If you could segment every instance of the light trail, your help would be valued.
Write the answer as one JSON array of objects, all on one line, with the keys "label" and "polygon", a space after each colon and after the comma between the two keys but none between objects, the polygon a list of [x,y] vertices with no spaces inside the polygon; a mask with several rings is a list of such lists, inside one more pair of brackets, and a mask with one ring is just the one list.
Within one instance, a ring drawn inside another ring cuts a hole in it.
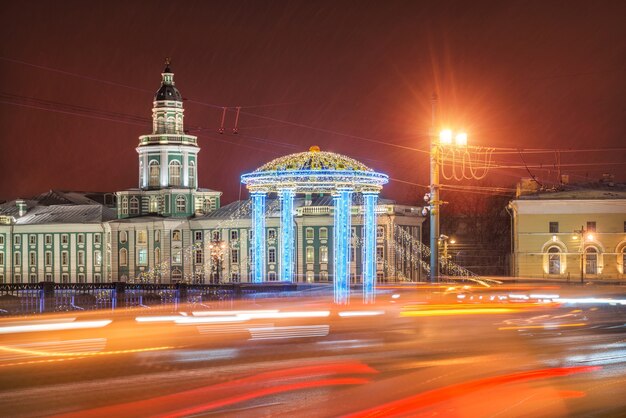
[{"label": "light trail", "polygon": [[65,330],[99,328],[104,327],[112,322],[112,320],[95,320],[93,321],[67,322],[60,322],[35,324],[8,326],[0,327],[0,334],[24,333],[31,332],[41,332]]}]

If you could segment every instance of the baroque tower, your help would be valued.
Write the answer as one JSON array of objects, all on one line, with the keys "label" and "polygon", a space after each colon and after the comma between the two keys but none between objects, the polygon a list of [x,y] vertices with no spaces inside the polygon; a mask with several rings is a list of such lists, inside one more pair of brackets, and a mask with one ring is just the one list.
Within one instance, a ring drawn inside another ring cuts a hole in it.
[{"label": "baroque tower", "polygon": [[183,121],[184,113],[182,96],[174,84],[174,75],[167,58],[165,68],[161,75],[162,79],[161,84],[154,97],[152,113],[152,134],[139,136],[139,144],[136,149],[138,156],[139,176],[138,189],[134,189],[118,192],[118,218],[123,218],[147,215],[157,215],[179,217],[184,217],[199,213],[207,213],[219,207],[219,199],[221,192],[198,188],[197,155],[200,151],[196,136],[185,134]]}]

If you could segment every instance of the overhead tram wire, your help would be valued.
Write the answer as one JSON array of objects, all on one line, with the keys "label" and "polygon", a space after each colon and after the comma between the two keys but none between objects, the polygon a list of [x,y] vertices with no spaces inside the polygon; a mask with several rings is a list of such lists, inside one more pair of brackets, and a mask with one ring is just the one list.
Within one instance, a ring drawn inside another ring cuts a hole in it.
[{"label": "overhead tram wire", "polygon": [[[397,144],[386,141],[349,134],[284,120],[256,114],[251,112],[242,111],[239,113],[252,117],[272,121],[284,125],[293,126],[345,137],[379,144],[422,153],[429,154],[431,151]],[[20,60],[0,56],[0,60],[24,65],[43,70],[54,72],[68,76],[125,88],[152,94],[152,90],[140,88],[133,86],[83,75],[59,69],[35,64]],[[494,147],[487,147],[493,150],[494,154],[545,153],[552,153],[556,151],[565,153],[586,152],[626,151],[626,148],[620,147],[597,149],[576,149],[538,148],[527,149]],[[281,102],[283,103],[254,105],[244,106],[237,106],[241,109],[268,107],[292,104],[298,102]],[[217,109],[223,109],[226,107],[193,99],[184,99],[189,102]],[[235,106],[226,106],[227,109],[234,111]],[[543,166],[533,166],[529,165],[530,168],[540,168]],[[524,168],[510,166],[506,168]],[[603,163],[592,164],[590,165],[603,165]],[[491,167],[494,168],[502,168],[503,166]],[[59,112],[62,113],[73,114],[70,112]],[[567,166],[565,163],[560,166]],[[427,136],[427,132],[422,135]]]}]

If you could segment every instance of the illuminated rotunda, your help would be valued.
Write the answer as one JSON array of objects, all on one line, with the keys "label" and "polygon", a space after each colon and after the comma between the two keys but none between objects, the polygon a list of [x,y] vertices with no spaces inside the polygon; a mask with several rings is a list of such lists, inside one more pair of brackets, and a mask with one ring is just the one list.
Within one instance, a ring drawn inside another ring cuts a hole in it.
[{"label": "illuminated rotunda", "polygon": [[350,256],[351,226],[353,213],[352,202],[352,193],[361,193],[363,197],[362,213],[363,221],[362,251],[363,298],[366,303],[374,301],[376,272],[376,210],[378,195],[383,185],[388,182],[388,176],[374,171],[358,161],[339,154],[320,151],[319,147],[313,146],[308,151],[284,156],[271,161],[251,173],[245,174],[240,179],[250,192],[252,200],[252,244],[253,248],[252,273],[254,282],[263,282],[265,275],[265,255],[266,251],[265,232],[266,195],[276,192],[280,200],[280,280],[292,282],[294,278],[294,198],[297,193],[312,194],[332,194],[334,207],[333,239],[335,303],[345,303],[349,300],[350,278]]}]

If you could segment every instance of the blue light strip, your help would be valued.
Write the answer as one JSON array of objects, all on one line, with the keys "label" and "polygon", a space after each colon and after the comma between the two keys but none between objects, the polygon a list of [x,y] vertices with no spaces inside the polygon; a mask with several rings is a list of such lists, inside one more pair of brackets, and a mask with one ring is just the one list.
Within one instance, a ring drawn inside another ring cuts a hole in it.
[{"label": "blue light strip", "polygon": [[281,244],[281,272],[280,279],[283,281],[293,282],[294,260],[294,235],[293,212],[293,205],[295,193],[294,189],[279,189],[279,195],[281,202]]},{"label": "blue light strip", "polygon": [[252,218],[253,242],[253,258],[252,263],[253,283],[261,283],[264,281],[265,273],[265,207],[266,193],[262,192],[252,192],[251,194],[253,203]]},{"label": "blue light strip", "polygon": [[336,193],[333,197],[335,207],[334,218],[334,270],[335,274],[334,281],[334,299],[336,304],[347,304],[349,301],[350,282],[349,281],[349,264],[351,233],[351,205],[352,189],[348,188],[338,188]]},{"label": "blue light strip", "polygon": [[376,215],[376,210],[378,194],[376,193],[369,192],[363,193],[364,203],[364,220],[363,243],[363,262],[362,266],[363,282],[363,303],[374,303],[375,299],[376,259],[375,259],[377,218]]}]

